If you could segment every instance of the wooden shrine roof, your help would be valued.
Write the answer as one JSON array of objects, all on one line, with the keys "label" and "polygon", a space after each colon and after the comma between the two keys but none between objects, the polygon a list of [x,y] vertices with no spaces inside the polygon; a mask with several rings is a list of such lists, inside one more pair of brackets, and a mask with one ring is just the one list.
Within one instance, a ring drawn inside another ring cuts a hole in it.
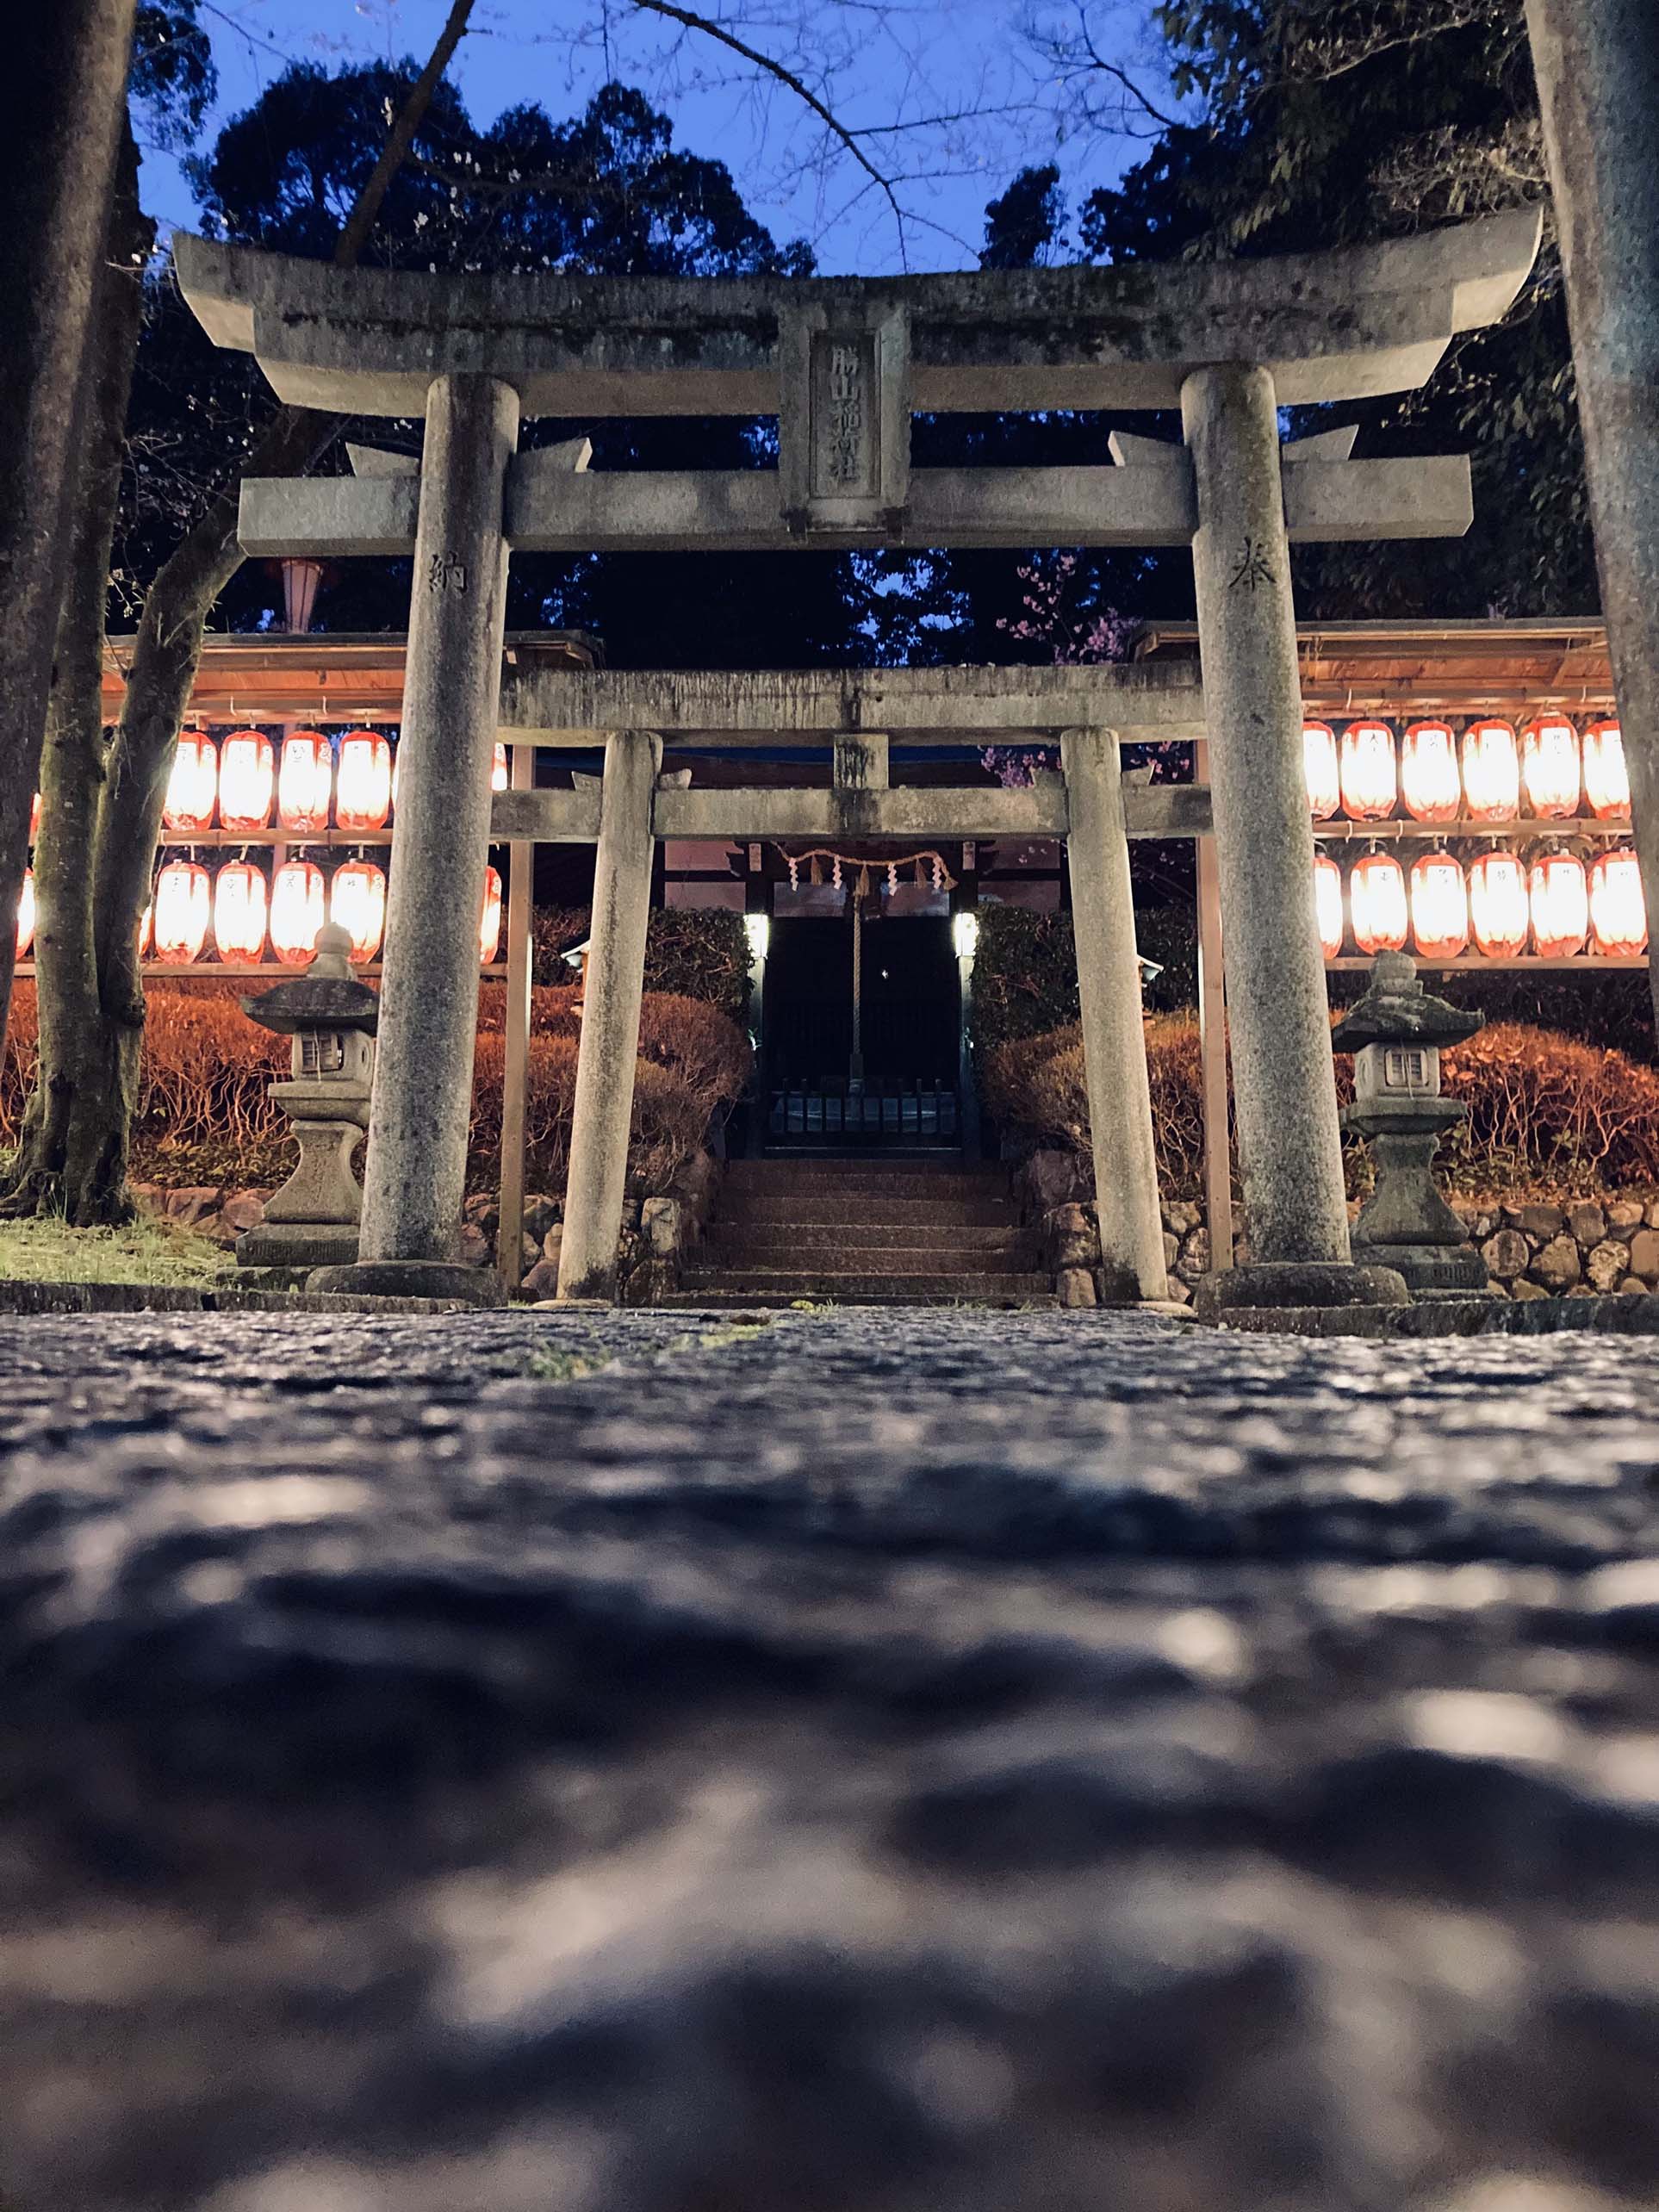
[{"label": "wooden shrine roof", "polygon": [[[1508,711],[1547,705],[1573,711],[1612,710],[1613,693],[1605,624],[1593,618],[1532,618],[1519,620],[1344,622],[1298,625],[1304,704],[1310,712],[1337,714],[1370,711],[1397,717],[1441,711],[1452,714]],[[1196,624],[1149,624],[1135,643],[1136,659],[1191,658],[1198,652]]]},{"label": "wooden shrine roof", "polygon": [[[402,632],[366,636],[313,632],[300,636],[244,634],[209,636],[205,642],[189,710],[190,716],[215,724],[242,720],[396,721],[401,717],[407,640]],[[601,657],[593,641],[580,631],[508,632],[504,650],[510,667],[591,667]],[[120,635],[106,640],[103,696],[105,713],[112,721],[120,712],[134,639]]]}]

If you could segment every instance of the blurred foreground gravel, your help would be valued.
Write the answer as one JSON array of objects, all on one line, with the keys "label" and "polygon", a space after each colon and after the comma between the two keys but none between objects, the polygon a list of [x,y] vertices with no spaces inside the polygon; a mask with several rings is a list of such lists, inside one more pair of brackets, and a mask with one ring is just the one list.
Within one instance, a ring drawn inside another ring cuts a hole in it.
[{"label": "blurred foreground gravel", "polygon": [[0,1320],[0,2202],[16,2212],[1581,2212],[1659,2200],[1659,1342],[1593,1336],[1376,1345],[1237,1337],[1103,1314],[850,1312],[792,1314],[755,1330],[683,1314]]}]

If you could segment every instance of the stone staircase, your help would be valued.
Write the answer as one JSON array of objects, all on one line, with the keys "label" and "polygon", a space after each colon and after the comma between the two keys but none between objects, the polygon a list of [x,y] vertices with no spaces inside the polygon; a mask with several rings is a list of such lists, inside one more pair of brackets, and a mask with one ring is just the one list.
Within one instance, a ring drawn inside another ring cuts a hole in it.
[{"label": "stone staircase", "polygon": [[1053,1302],[1053,1279],[1041,1270],[1036,1235],[1022,1227],[1002,1170],[964,1168],[953,1161],[780,1159],[737,1161],[729,1168],[717,1217],[682,1278],[682,1297],[699,1302],[788,1303],[794,1301],[909,1303],[966,1302],[1021,1304]]}]

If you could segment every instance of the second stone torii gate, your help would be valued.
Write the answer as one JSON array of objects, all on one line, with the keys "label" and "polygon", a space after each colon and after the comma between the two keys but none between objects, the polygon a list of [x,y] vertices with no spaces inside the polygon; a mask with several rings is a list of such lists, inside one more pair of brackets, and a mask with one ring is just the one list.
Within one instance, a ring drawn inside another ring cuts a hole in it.
[{"label": "second stone torii gate", "polygon": [[[1453,337],[1504,314],[1535,258],[1538,219],[1526,213],[1336,253],[1271,259],[866,280],[651,280],[351,270],[180,237],[174,250],[183,291],[214,342],[254,353],[280,399],[341,413],[427,418],[419,469],[369,455],[361,478],[244,483],[239,537],[251,556],[414,553],[401,815],[387,921],[381,1052],[370,1125],[361,1261],[332,1287],[478,1296],[476,1275],[452,1264],[464,1177],[465,1120],[444,1103],[469,1094],[477,985],[471,941],[489,837],[488,793],[508,547],[565,550],[1191,544],[1197,587],[1238,1122],[1254,1263],[1228,1281],[1238,1302],[1330,1302],[1391,1294],[1351,1265],[1323,972],[1317,941],[1289,565],[1291,541],[1459,535],[1472,519],[1468,463],[1459,459],[1354,461],[1350,432],[1280,448],[1279,407],[1357,400],[1423,383]],[[1057,409],[1180,410],[1184,445],[1115,438],[1111,468],[911,470],[912,413]],[[519,418],[777,413],[776,471],[587,474],[584,444],[514,454]]]},{"label": "second stone torii gate", "polygon": [[[1202,736],[1202,693],[1181,668],[899,670],[844,675],[537,672],[509,677],[503,699],[502,732],[514,746],[606,747],[604,778],[568,789],[519,788],[495,798],[494,833],[514,843],[593,842],[597,848],[592,928],[560,1268],[561,1297],[611,1297],[614,1289],[637,1043],[654,846],[658,840],[1050,837],[1067,846],[1103,1262],[1110,1296],[1161,1300],[1166,1285],[1129,867],[1128,837],[1197,835],[1210,828],[1209,792],[1202,787],[1125,786],[1119,761],[1121,743]],[[891,752],[1011,741],[1059,748],[1062,768],[1026,790],[892,783]],[[661,773],[680,746],[736,753],[780,740],[826,754],[827,785],[693,789],[684,772]]]}]

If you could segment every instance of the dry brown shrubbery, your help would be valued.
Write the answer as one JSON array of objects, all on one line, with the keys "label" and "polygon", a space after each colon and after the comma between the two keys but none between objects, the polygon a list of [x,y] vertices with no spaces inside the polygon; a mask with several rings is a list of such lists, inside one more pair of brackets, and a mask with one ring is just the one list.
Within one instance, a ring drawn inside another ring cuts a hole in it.
[{"label": "dry brown shrubbery", "polygon": [[[1469,1107],[1469,1119],[1444,1148],[1446,1171],[1465,1189],[1493,1191],[1652,1184],[1659,1180],[1659,1072],[1619,1053],[1519,1024],[1500,1022],[1444,1056],[1445,1090]],[[1088,1155],[1089,1117],[1079,1029],[1072,1026],[1001,1046],[988,1057],[985,1085],[986,1104],[997,1118]],[[1146,1027],[1159,1178],[1167,1195],[1185,1196],[1197,1189],[1202,1173],[1202,1125],[1197,1028],[1189,1017],[1151,1016]],[[1345,1099],[1351,1095],[1351,1061],[1338,1058],[1339,1090]]]},{"label": "dry brown shrubbery", "polygon": [[[134,1171],[141,1177],[170,1182],[208,1179],[260,1184],[282,1178],[292,1161],[286,1116],[265,1095],[271,1078],[288,1071],[289,1046],[243,1016],[232,987],[152,991],[148,1003],[140,1103],[134,1132]],[[675,996],[648,993],[643,1005],[630,1159],[630,1173],[644,1190],[661,1190],[703,1140],[714,1117],[743,1096],[752,1055],[736,1025],[711,1006]],[[560,1190],[565,1176],[579,1041],[575,987],[547,987],[534,991],[527,1090],[527,1152],[534,1187]],[[471,1179],[483,1184],[499,1154],[505,1042],[505,990],[486,985],[481,1004],[471,1130]],[[31,982],[17,985],[0,1096],[0,1144],[15,1144],[37,1060],[36,1000]]]},{"label": "dry brown shrubbery", "polygon": [[[985,1103],[999,1120],[1028,1128],[1087,1156],[1090,1140],[1090,1122],[1080,1028],[1074,1024],[1033,1038],[1015,1040],[995,1048],[988,1058],[985,1085]],[[1195,1022],[1177,1016],[1153,1016],[1146,1023],[1149,1078],[1160,1184],[1171,1195],[1196,1188],[1202,1171],[1203,1141],[1197,1028]]]}]

